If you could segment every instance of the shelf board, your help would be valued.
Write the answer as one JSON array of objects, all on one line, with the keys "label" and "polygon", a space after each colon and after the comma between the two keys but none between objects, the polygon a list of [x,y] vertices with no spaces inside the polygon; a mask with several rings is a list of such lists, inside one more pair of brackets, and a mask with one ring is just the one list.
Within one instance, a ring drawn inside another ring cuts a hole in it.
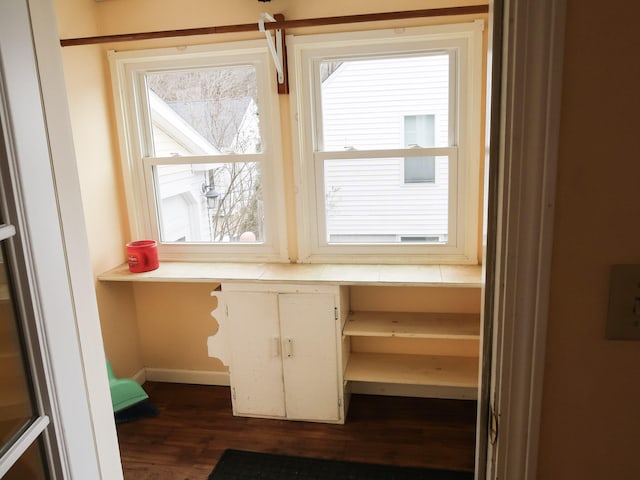
[{"label": "shelf board", "polygon": [[478,359],[474,357],[463,357],[390,354],[351,353],[345,373],[345,380],[353,381],[415,385],[426,385],[448,387],[465,387],[478,388]]},{"label": "shelf board", "polygon": [[480,288],[482,284],[482,267],[478,265],[369,265],[323,264],[255,263],[228,263],[178,262],[162,261],[156,270],[140,273],[131,273],[126,263],[97,276],[102,281],[149,282],[199,282],[210,283],[233,282],[308,283],[316,284],[323,283],[341,285],[433,286],[438,287],[469,288]]},{"label": "shelf board", "polygon": [[421,313],[357,311],[349,313],[343,333],[350,336],[400,337],[411,338],[465,339],[480,340],[480,314],[440,313]]}]

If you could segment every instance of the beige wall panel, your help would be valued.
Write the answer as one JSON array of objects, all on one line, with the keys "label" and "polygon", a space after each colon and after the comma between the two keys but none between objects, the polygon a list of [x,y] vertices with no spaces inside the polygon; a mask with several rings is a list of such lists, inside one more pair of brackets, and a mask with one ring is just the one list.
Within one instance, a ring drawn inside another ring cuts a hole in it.
[{"label": "beige wall panel", "polygon": [[84,0],[54,0],[58,28],[61,38],[80,37],[93,36],[98,35],[98,26],[96,12],[96,2]]},{"label": "beige wall panel", "polygon": [[568,478],[593,479],[612,478],[629,480],[640,478],[638,447],[640,443],[640,342],[606,340],[605,335],[610,265],[618,263],[640,263],[640,208],[637,180],[640,176],[637,140],[640,123],[638,119],[640,64],[637,20],[640,15],[640,6],[634,2],[614,0],[605,4],[595,0],[568,0],[557,196],[551,278],[550,310],[547,339],[538,479],[545,480]]},{"label": "beige wall panel", "polygon": [[217,331],[217,323],[211,315],[216,305],[216,299],[211,297],[210,293],[215,286],[206,284],[150,283],[136,283],[134,287],[142,356],[146,368],[221,371],[227,371],[219,360],[207,356],[207,338]]},{"label": "beige wall panel", "polygon": [[[63,65],[68,93],[70,113],[84,213],[92,267],[95,275],[125,261],[124,245],[128,240],[128,227],[126,221],[119,159],[116,153],[111,112],[112,106],[110,87],[106,80],[106,60],[103,56],[101,47],[89,46],[76,49],[62,49]],[[135,306],[130,286],[112,286],[96,282],[96,292],[105,349],[117,375],[128,376],[135,374],[143,367],[139,350]]]},{"label": "beige wall panel", "polygon": [[132,285],[127,283],[113,282],[104,283],[98,282],[96,289],[98,307],[106,356],[110,361],[117,377],[131,377],[139,372],[143,367],[142,357],[140,351],[139,334]]},{"label": "beige wall panel", "polygon": [[385,0],[351,0],[347,2],[339,0],[328,0],[320,2],[293,0],[274,0],[268,3],[254,1],[220,0],[204,2],[200,0],[137,0],[133,1],[109,0],[96,3],[95,9],[101,34],[129,33],[134,32],[179,29],[234,24],[257,23],[261,12],[267,11],[272,14],[279,13],[284,14],[286,19],[311,18],[381,12],[387,12],[456,6],[487,4],[484,0],[396,0],[392,2]]}]

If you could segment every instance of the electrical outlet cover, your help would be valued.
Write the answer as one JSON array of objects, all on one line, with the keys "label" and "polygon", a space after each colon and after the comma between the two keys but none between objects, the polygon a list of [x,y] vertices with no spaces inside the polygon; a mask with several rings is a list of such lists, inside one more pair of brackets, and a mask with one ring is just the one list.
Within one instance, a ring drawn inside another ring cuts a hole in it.
[{"label": "electrical outlet cover", "polygon": [[608,311],[606,329],[606,338],[614,340],[640,340],[640,265],[613,265],[611,269]]}]

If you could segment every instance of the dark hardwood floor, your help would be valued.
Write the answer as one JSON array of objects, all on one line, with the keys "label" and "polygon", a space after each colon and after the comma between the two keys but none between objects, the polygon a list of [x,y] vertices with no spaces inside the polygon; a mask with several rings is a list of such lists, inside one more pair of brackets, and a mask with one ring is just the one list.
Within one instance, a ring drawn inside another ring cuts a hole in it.
[{"label": "dark hardwood floor", "polygon": [[228,387],[190,385],[147,382],[144,386],[152,402],[159,410],[159,416],[117,425],[125,480],[206,480],[223,451],[229,448],[354,461],[469,471],[474,469],[476,402],[361,395],[353,395],[345,425],[340,425],[239,417],[232,416]]}]

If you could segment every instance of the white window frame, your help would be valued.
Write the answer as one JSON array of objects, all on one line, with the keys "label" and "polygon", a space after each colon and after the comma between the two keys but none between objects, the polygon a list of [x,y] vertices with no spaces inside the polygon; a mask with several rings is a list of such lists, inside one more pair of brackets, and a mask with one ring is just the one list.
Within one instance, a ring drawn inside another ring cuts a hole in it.
[{"label": "white window frame", "polygon": [[[218,44],[119,52],[109,51],[126,196],[132,239],[154,239],[158,242],[160,260],[257,262],[261,261],[288,262],[285,216],[282,157],[279,132],[280,118],[275,71],[265,41],[241,41]],[[262,153],[242,155],[249,161],[258,160],[261,164],[266,240],[256,243],[188,243],[162,242],[157,218],[153,169],[154,165],[224,163],[235,160],[233,155],[170,157],[151,157],[150,152],[150,120],[144,85],[144,75],[148,72],[179,69],[250,65],[256,67]]]},{"label": "white window frame", "polygon": [[[387,30],[287,37],[290,63],[292,122],[296,191],[299,261],[313,263],[445,263],[474,264],[478,262],[479,174],[481,136],[482,52],[482,33],[485,22],[478,20],[470,23]],[[438,50],[454,52],[456,67],[451,69],[452,80],[451,87],[456,93],[450,124],[452,143],[449,147],[411,149],[418,156],[449,156],[449,243],[433,245],[385,244],[379,245],[371,244],[337,245],[326,242],[324,204],[323,163],[324,159],[387,157],[405,157],[407,150],[370,150],[358,152],[329,152],[317,150],[318,139],[314,130],[317,123],[319,91],[313,80],[313,63],[328,58],[421,53]]]}]

